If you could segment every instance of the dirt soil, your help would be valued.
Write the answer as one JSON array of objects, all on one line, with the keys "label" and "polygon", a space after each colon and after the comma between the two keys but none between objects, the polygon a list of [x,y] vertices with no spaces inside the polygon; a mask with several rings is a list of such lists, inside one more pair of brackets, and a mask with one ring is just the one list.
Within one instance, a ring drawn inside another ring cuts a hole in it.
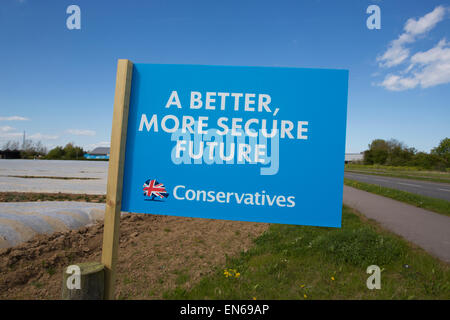
[{"label": "dirt soil", "polygon": [[8,192],[0,192],[0,202],[19,202],[42,201],[77,201],[88,202],[105,203],[106,199],[106,195],[79,194],[59,193],[38,193]]},{"label": "dirt soil", "polygon": [[[253,240],[267,229],[268,224],[154,215],[144,214],[128,214],[121,217],[121,229],[116,294],[116,299],[158,299],[163,297],[163,293],[178,286],[189,288],[204,276],[213,272],[218,268],[225,268],[226,255],[231,256],[247,250],[252,246]],[[103,223],[68,232],[49,235],[40,235],[33,239],[16,247],[0,250],[0,299],[61,299],[62,275],[65,267],[75,263],[101,260],[101,251],[103,232]]]}]

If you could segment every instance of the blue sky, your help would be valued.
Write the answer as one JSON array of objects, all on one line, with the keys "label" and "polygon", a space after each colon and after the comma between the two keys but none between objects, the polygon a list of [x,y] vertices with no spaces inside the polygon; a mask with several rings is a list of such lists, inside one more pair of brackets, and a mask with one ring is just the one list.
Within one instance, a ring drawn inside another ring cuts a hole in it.
[{"label": "blue sky", "polygon": [[[117,59],[126,58],[139,63],[196,64],[221,65],[347,68],[350,72],[346,152],[361,152],[375,138],[395,138],[422,151],[428,152],[450,133],[450,4],[446,1],[313,0],[301,1],[151,1],[129,0],[125,1],[81,0],[2,0],[0,6],[0,145],[9,140],[19,140],[24,129],[30,138],[41,141],[49,147],[72,141],[88,149],[109,143]],[[70,30],[66,28],[67,6],[75,4],[81,8],[81,30]],[[366,27],[367,7],[376,3],[381,9],[381,30],[370,30]]]}]

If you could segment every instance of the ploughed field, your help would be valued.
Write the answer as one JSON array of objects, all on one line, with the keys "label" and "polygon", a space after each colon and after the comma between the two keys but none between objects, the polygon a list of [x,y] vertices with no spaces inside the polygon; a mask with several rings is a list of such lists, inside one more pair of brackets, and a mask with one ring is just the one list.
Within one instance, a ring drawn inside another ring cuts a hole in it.
[{"label": "ploughed field", "polygon": [[[152,299],[161,298],[163,293],[180,285],[188,289],[197,283],[203,277],[213,273],[226,262],[226,257],[236,255],[240,252],[249,250],[254,240],[268,228],[268,224],[165,216],[144,214],[125,214],[121,219],[116,298]],[[53,233],[52,235],[39,235],[29,241],[14,247],[0,249],[0,299],[57,299],[61,297],[62,277],[63,269],[73,263],[97,261],[101,261],[103,223],[100,221],[93,225],[70,231]]]},{"label": "ploughed field", "polygon": [[[0,299],[57,299],[61,297],[62,275],[63,269],[74,262],[100,261],[103,231],[102,213],[94,211],[103,211],[105,199],[108,162],[98,161],[9,160],[0,160],[0,229]],[[226,257],[248,250],[254,239],[267,230],[268,224],[137,214],[123,214],[120,229],[120,242],[116,298],[133,297],[143,299],[161,298],[163,292],[174,288],[182,283],[187,288],[198,282],[200,278],[215,271],[217,267],[224,265]]]}]

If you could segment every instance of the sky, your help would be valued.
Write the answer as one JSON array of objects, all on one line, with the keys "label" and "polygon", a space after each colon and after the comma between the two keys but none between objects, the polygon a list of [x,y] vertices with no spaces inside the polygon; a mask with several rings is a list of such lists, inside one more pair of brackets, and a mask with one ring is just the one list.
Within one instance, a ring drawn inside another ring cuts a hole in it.
[{"label": "sky", "polygon": [[[123,58],[139,63],[336,68],[349,70],[349,86],[346,147],[346,153],[363,152],[374,138],[396,139],[421,151],[428,152],[450,133],[450,1],[375,0],[235,1],[151,1],[129,0],[125,1],[87,0],[0,0],[0,147],[8,140],[22,141],[23,130],[28,138],[44,143],[48,148],[72,142],[89,150],[97,146],[109,146],[117,60]],[[65,12],[72,3],[81,9],[81,29],[67,29],[66,21],[71,14]],[[371,14],[365,12],[370,5],[380,6],[381,29],[369,29],[365,22]]]}]

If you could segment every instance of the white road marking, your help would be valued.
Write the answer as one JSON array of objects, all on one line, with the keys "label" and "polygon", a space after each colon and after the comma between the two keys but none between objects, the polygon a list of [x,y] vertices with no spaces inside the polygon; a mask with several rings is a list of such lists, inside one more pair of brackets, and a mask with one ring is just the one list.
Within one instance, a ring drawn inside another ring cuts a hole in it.
[{"label": "white road marking", "polygon": [[407,183],[403,183],[397,182],[397,184],[405,185],[410,186],[419,187],[417,188],[422,188],[422,186],[411,184]]},{"label": "white road marking", "polygon": [[389,182],[389,181],[382,179],[374,179],[377,181],[385,182]]},{"label": "white road marking", "polygon": [[450,189],[444,189],[438,188],[438,190],[440,190],[450,192]]}]

